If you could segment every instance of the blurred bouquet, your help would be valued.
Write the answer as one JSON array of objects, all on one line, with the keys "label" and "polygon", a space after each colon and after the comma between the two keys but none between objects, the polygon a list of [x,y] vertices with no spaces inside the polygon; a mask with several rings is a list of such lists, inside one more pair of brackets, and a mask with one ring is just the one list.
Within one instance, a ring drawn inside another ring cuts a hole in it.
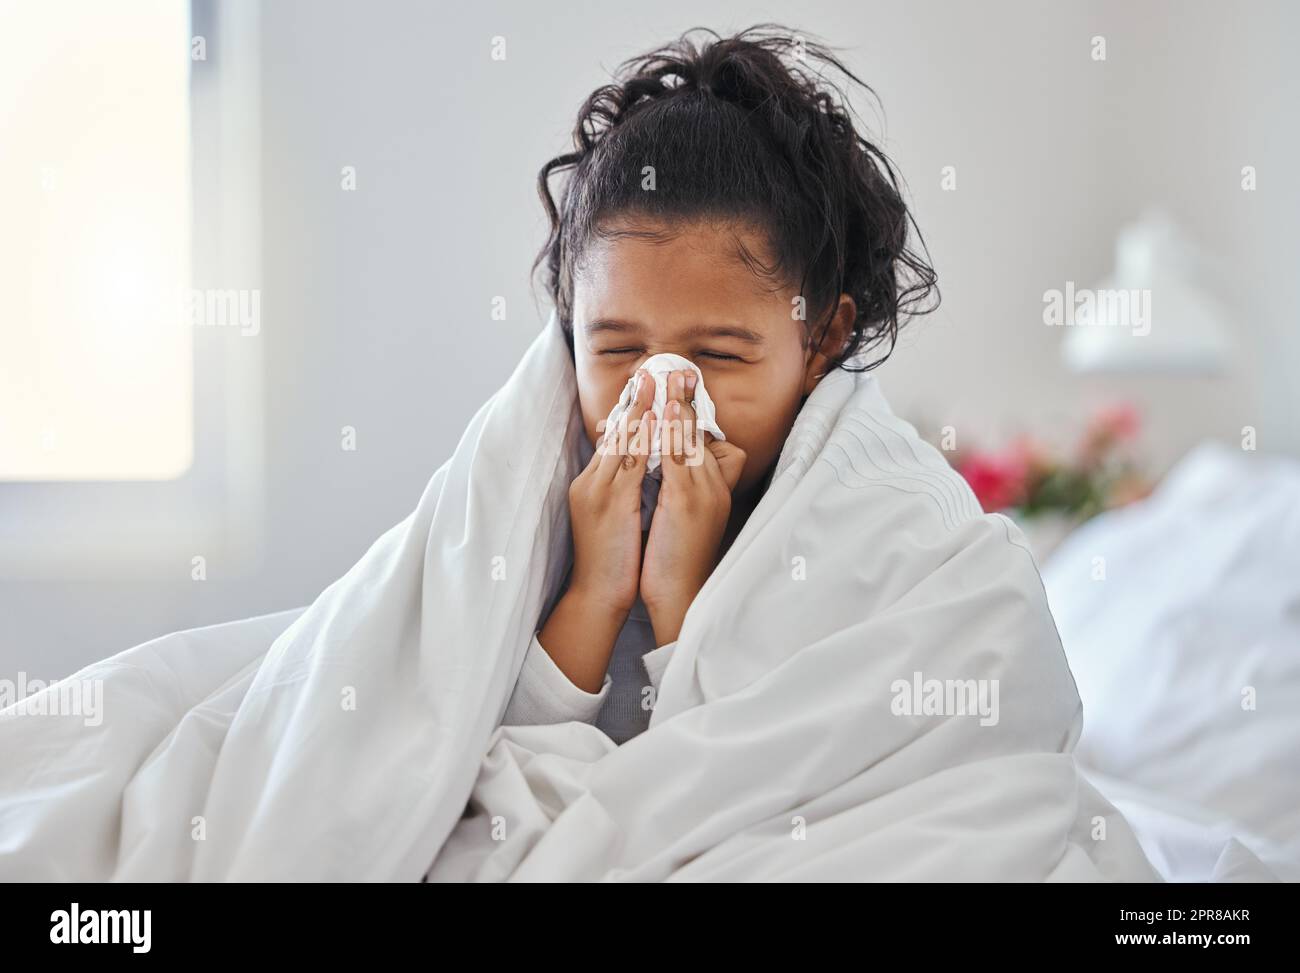
[{"label": "blurred bouquet", "polygon": [[1023,521],[1050,515],[1078,524],[1101,512],[1146,497],[1153,485],[1140,473],[1130,450],[1141,426],[1137,410],[1129,404],[1104,407],[1090,419],[1072,453],[1062,455],[1024,434],[999,451],[982,450],[956,451],[949,457],[954,468],[965,478],[986,512],[1005,512]]}]

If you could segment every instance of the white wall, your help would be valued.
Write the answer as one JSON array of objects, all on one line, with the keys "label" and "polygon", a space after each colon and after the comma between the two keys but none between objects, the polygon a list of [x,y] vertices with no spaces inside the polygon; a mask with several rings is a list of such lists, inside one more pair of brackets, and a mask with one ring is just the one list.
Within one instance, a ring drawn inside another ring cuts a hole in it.
[{"label": "white wall", "polygon": [[[1300,25],[1300,10],[1281,4],[1248,4],[1237,10],[1210,3],[997,5],[1005,18],[971,6],[963,23],[951,12],[931,24],[935,81],[883,71],[895,91],[882,90],[918,206],[918,216],[935,252],[945,296],[944,310],[920,326],[881,375],[896,411],[922,413],[961,432],[1024,425],[1063,439],[1094,404],[1119,396],[1140,403],[1147,415],[1149,461],[1160,471],[1205,435],[1239,443],[1242,425],[1257,426],[1261,449],[1300,453],[1297,394],[1288,373],[1300,360],[1300,334],[1295,315],[1300,243],[1292,230],[1300,205],[1292,172],[1300,155],[1300,134],[1292,121],[1300,73],[1286,44]],[[1057,356],[1061,332],[1042,325],[1042,293],[1070,281],[1091,287],[1111,266],[1115,231],[1151,203],[1167,209],[1216,264],[1215,279],[1205,285],[1230,305],[1240,367],[1222,379],[1079,379],[1064,371]],[[959,167],[959,191],[940,192],[936,173],[948,163]],[[1106,36],[1109,60],[1097,64],[1086,56],[1092,35]],[[1241,166],[1256,165],[1262,188],[1251,194],[1240,189]]]},{"label": "white wall", "polygon": [[[168,631],[307,603],[412,508],[429,475],[449,454],[472,413],[506,377],[541,323],[529,297],[528,268],[544,233],[533,181],[540,163],[563,148],[580,100],[622,59],[698,23],[722,31],[773,18],[831,41],[884,100],[888,149],[907,179],[940,276],[944,309],[914,327],[881,375],[895,411],[969,429],[1008,428],[1021,419],[1051,434],[1112,392],[1134,395],[1151,410],[1153,460],[1163,465],[1206,434],[1234,440],[1243,423],[1259,427],[1261,448],[1300,452],[1293,367],[1300,362],[1296,269],[1297,69],[1285,43],[1297,35],[1300,13],[1284,4],[1251,4],[1242,12],[1208,3],[691,3],[673,1],[634,11],[621,4],[591,4],[577,13],[542,4],[267,3],[262,44],[264,253],[262,329],[267,377],[268,531],[264,564],[246,577],[191,581],[187,564],[173,582],[14,582],[0,588],[0,672],[46,679]],[[1109,268],[1114,231],[1151,201],[1163,203],[1223,265],[1243,350],[1258,368],[1220,381],[1099,383],[1075,380],[1058,365],[1059,333],[1042,325],[1042,292],[1072,279],[1087,287]],[[1237,172],[1246,163],[1259,168],[1260,192],[1241,193]],[[1087,56],[1094,33],[1108,38],[1109,60],[1098,65]],[[944,165],[958,166],[958,192],[941,193],[938,174]],[[508,298],[509,322],[491,322],[488,303],[495,294]],[[357,167],[358,191],[339,191],[343,165]],[[508,39],[505,63],[487,57],[493,35]],[[341,451],[339,429],[357,427],[358,450]]]}]

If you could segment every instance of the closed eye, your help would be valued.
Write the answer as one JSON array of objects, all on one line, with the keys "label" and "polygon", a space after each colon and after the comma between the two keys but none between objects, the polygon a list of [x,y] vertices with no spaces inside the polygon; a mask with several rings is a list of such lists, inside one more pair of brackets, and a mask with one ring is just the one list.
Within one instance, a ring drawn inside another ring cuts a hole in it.
[{"label": "closed eye", "polygon": [[[715,352],[705,351],[697,354],[697,357],[702,357],[709,358],[720,361],[739,361],[743,360],[739,356]],[[621,348],[619,349],[609,349],[598,352],[599,355],[623,355],[633,353],[641,353],[641,349],[635,348]]]}]

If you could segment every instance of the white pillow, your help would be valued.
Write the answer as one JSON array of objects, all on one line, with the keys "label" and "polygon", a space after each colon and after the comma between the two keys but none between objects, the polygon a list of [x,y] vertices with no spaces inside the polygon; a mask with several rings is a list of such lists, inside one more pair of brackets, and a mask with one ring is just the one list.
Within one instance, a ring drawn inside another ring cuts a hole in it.
[{"label": "white pillow", "polygon": [[1300,860],[1300,462],[1245,453],[1207,442],[1184,457],[1147,501],[1096,518],[1068,537],[1043,567],[1044,584],[1084,706],[1084,729],[1075,755],[1083,766],[1207,808],[1272,841]]}]

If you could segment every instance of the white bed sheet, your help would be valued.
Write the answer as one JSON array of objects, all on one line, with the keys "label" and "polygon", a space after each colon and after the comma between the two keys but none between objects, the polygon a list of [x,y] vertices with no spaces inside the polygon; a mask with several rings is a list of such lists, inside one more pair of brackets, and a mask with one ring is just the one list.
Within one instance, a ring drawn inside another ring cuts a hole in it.
[{"label": "white bed sheet", "polygon": [[1044,584],[1084,707],[1084,726],[1075,755],[1081,767],[1130,820],[1154,864],[1171,880],[1208,880],[1215,875],[1251,873],[1242,851],[1251,848],[1278,878],[1300,879],[1300,463],[1205,443],[1184,456],[1147,501],[1098,517],[1071,535],[1042,566]]}]

